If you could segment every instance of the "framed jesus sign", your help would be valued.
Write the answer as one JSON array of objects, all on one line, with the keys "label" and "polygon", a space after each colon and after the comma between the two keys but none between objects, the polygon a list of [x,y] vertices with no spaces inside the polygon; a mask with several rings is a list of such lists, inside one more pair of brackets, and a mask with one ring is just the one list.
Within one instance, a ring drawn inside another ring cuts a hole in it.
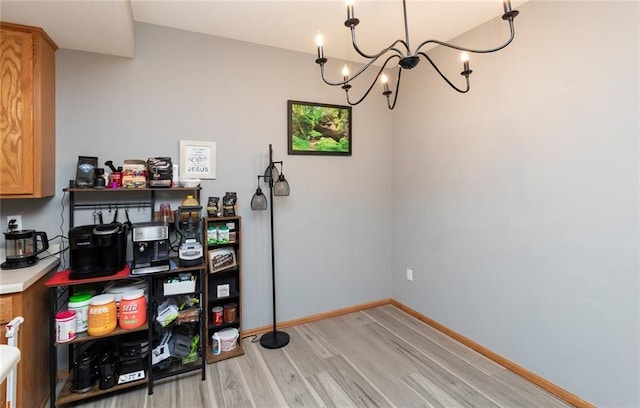
[{"label": "framed jesus sign", "polygon": [[216,143],[205,141],[194,141],[180,140],[180,178],[216,179]]}]

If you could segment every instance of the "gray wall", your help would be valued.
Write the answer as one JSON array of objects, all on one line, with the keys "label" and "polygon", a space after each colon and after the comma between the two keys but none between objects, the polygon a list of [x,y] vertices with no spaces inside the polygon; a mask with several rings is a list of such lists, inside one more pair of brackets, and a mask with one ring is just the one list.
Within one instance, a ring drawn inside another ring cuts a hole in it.
[{"label": "gray wall", "polygon": [[65,208],[61,207],[62,189],[73,178],[78,155],[96,155],[101,162],[166,155],[179,159],[179,139],[217,142],[217,180],[203,180],[202,197],[221,196],[228,190],[239,194],[239,212],[243,219],[243,327],[247,329],[269,324],[271,319],[269,212],[251,212],[249,203],[257,184],[257,174],[263,174],[268,162],[268,144],[273,144],[275,159],[284,161],[284,170],[291,187],[291,197],[277,197],[275,207],[278,320],[287,320],[389,297],[390,201],[385,193],[389,185],[391,114],[382,102],[361,105],[353,113],[353,155],[349,157],[287,156],[286,99],[343,104],[342,90],[323,86],[313,56],[138,23],[136,27],[136,59],[129,59],[65,50],[57,52],[57,195],[54,199],[2,201],[2,220],[8,214],[22,214],[25,227],[41,229],[52,236],[68,229],[68,197],[64,198]]},{"label": "gray wall", "polygon": [[[523,6],[517,19],[515,43],[498,54],[471,57],[472,93],[462,96],[450,90],[431,70],[420,67],[403,77],[405,91],[394,114],[392,235],[405,237],[392,243],[392,296],[471,339],[599,406],[620,407],[640,406],[639,223],[639,7],[637,2],[531,2]],[[496,22],[477,29],[460,38],[460,43],[493,44],[504,34],[504,27]],[[436,56],[456,63],[445,68],[460,80],[456,56],[439,51]],[[414,283],[405,280],[405,268],[414,269]]]},{"label": "gray wall", "polygon": [[[517,42],[498,54],[472,57],[472,92],[466,96],[453,93],[423,64],[404,76],[404,90],[394,113],[388,112],[378,96],[354,108],[354,155],[350,158],[287,156],[286,151],[286,99],[296,99],[343,104],[341,91],[321,85],[313,56],[146,25],[137,25],[136,59],[125,59],[61,50],[57,54],[57,176],[59,191],[73,176],[78,154],[97,154],[102,161],[163,155],[177,157],[179,139],[216,141],[218,145],[218,179],[203,182],[203,197],[237,190],[244,223],[244,328],[253,328],[270,322],[268,213],[253,213],[247,208],[259,173],[264,170],[268,143],[273,143],[277,159],[285,160],[285,173],[292,184],[292,196],[279,199],[276,208],[279,320],[285,320],[391,296],[574,393],[600,406],[639,406],[639,379],[638,181],[638,14],[637,3],[526,3],[517,22]],[[51,199],[2,201],[0,215],[23,213],[25,227],[38,228],[54,235],[67,229],[62,193]],[[477,45],[492,43],[504,33],[502,25],[489,24],[461,39]],[[443,68],[459,73],[457,57],[436,53],[457,63]],[[405,281],[405,268],[414,269],[415,282]]]}]

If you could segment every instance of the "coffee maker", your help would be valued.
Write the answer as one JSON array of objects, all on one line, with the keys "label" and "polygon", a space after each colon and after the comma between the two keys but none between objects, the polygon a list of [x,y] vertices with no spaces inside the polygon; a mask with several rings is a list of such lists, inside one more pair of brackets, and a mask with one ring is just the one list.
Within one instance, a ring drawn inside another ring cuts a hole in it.
[{"label": "coffee maker", "polygon": [[170,248],[169,241],[169,229],[168,225],[161,223],[148,222],[134,224],[132,228],[132,241],[133,251],[132,274],[143,274],[170,270],[169,253]]},{"label": "coffee maker", "polygon": [[179,260],[181,266],[197,266],[203,262],[202,229],[201,206],[180,206],[175,213],[174,219],[176,231],[181,235],[179,250]]},{"label": "coffee maker", "polygon": [[69,229],[70,263],[70,279],[81,279],[101,277],[114,275],[125,267],[126,263],[127,227],[120,223],[111,223],[111,224],[79,226]]}]

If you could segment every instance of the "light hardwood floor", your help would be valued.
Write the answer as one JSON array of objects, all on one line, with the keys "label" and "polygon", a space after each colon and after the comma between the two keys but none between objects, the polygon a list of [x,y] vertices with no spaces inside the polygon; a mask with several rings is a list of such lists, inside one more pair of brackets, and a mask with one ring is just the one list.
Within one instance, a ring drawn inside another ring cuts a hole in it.
[{"label": "light hardwood floor", "polygon": [[207,366],[207,381],[200,381],[199,372],[156,384],[153,395],[148,396],[145,387],[80,403],[75,407],[124,408],[182,407],[187,408],[222,407],[431,407],[565,407],[570,406],[529,382],[391,305],[379,307],[285,329],[291,336],[290,345],[278,350],[264,349],[250,338],[243,339],[246,355]]}]

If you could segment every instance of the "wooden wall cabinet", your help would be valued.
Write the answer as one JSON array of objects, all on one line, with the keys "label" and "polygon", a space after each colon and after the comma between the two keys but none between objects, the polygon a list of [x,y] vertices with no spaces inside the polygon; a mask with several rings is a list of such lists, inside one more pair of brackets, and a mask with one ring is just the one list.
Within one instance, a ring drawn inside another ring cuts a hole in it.
[{"label": "wooden wall cabinet", "polygon": [[0,198],[36,198],[55,195],[55,53],[57,46],[43,30],[39,28],[0,22],[0,169]]}]

